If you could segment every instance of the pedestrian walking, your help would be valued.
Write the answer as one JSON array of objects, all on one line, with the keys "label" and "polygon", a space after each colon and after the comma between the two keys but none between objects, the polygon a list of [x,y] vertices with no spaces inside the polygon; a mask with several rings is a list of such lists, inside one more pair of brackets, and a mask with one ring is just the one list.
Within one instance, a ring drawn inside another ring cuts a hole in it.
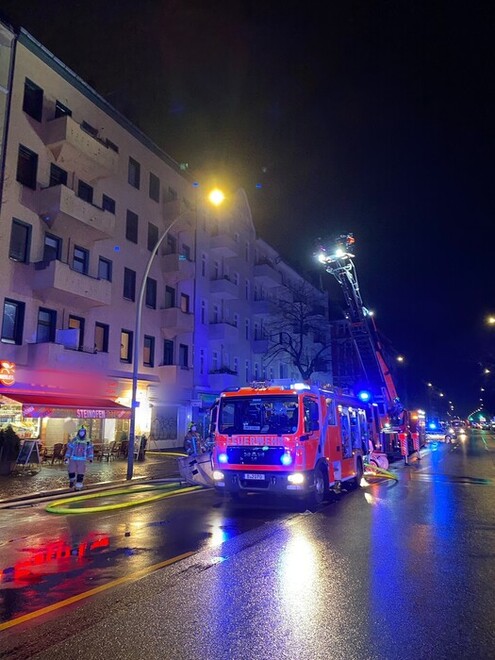
[{"label": "pedestrian walking", "polygon": [[86,461],[93,462],[93,445],[91,441],[87,436],[86,430],[83,425],[78,431],[75,437],[68,443],[65,458],[65,462],[68,466],[69,488],[79,491],[83,488],[83,484],[86,467]]}]

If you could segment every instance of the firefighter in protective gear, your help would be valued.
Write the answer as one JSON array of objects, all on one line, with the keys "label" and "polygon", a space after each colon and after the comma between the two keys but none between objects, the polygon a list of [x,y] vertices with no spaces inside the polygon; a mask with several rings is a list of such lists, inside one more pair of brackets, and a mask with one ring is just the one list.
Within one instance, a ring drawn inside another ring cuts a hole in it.
[{"label": "firefighter in protective gear", "polygon": [[200,445],[200,435],[194,422],[191,422],[189,425],[188,431],[185,437],[184,444],[184,449],[188,455],[194,455],[200,453],[201,446]]},{"label": "firefighter in protective gear", "polygon": [[86,429],[81,427],[74,438],[68,443],[65,458],[65,463],[68,464],[69,488],[79,490],[83,489],[83,484],[86,467],[86,461],[93,462],[93,446],[90,439],[87,436]]}]

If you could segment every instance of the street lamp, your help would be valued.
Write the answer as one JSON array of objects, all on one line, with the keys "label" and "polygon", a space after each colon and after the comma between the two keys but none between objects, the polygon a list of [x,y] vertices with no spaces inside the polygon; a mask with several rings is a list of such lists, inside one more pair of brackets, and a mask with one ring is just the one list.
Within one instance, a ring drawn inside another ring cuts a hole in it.
[{"label": "street lamp", "polygon": [[[133,364],[130,426],[128,452],[127,473],[126,479],[131,481],[133,474],[136,418],[136,409],[138,405],[137,396],[138,375],[140,355],[140,340],[142,316],[142,309],[146,287],[146,283],[154,259],[162,243],[169,233],[172,228],[190,212],[188,211],[179,215],[172,221],[159,238],[152,251],[142,278],[136,310],[135,327],[133,346]],[[209,194],[210,202],[216,206],[220,205],[224,199],[224,194],[218,189],[216,189]]]}]

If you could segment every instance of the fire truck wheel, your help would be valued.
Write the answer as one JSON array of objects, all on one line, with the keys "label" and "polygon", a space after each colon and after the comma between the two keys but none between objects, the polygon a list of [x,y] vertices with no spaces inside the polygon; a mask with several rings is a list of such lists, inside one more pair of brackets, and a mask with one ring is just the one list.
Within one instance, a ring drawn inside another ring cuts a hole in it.
[{"label": "fire truck wheel", "polygon": [[363,464],[360,458],[358,458],[356,468],[356,475],[353,479],[348,482],[350,489],[356,489],[360,487],[360,486],[364,471],[363,470]]},{"label": "fire truck wheel", "polygon": [[321,465],[316,467],[314,474],[314,482],[315,488],[307,497],[306,503],[309,508],[316,508],[322,503],[328,490],[327,480],[327,476]]}]

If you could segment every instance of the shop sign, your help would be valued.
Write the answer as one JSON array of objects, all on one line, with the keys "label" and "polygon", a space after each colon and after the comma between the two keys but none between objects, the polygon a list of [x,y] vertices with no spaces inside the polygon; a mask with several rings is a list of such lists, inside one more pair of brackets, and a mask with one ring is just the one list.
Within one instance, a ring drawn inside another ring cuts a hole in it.
[{"label": "shop sign", "polygon": [[111,408],[107,409],[85,409],[63,408],[57,408],[49,406],[25,404],[23,404],[22,411],[24,417],[33,418],[41,418],[45,417],[54,418],[66,418],[93,419],[130,419],[131,413],[130,409]]},{"label": "shop sign", "polygon": [[6,361],[0,361],[0,383],[6,386],[10,386],[14,385],[15,381],[15,374],[16,364],[12,362]]}]

